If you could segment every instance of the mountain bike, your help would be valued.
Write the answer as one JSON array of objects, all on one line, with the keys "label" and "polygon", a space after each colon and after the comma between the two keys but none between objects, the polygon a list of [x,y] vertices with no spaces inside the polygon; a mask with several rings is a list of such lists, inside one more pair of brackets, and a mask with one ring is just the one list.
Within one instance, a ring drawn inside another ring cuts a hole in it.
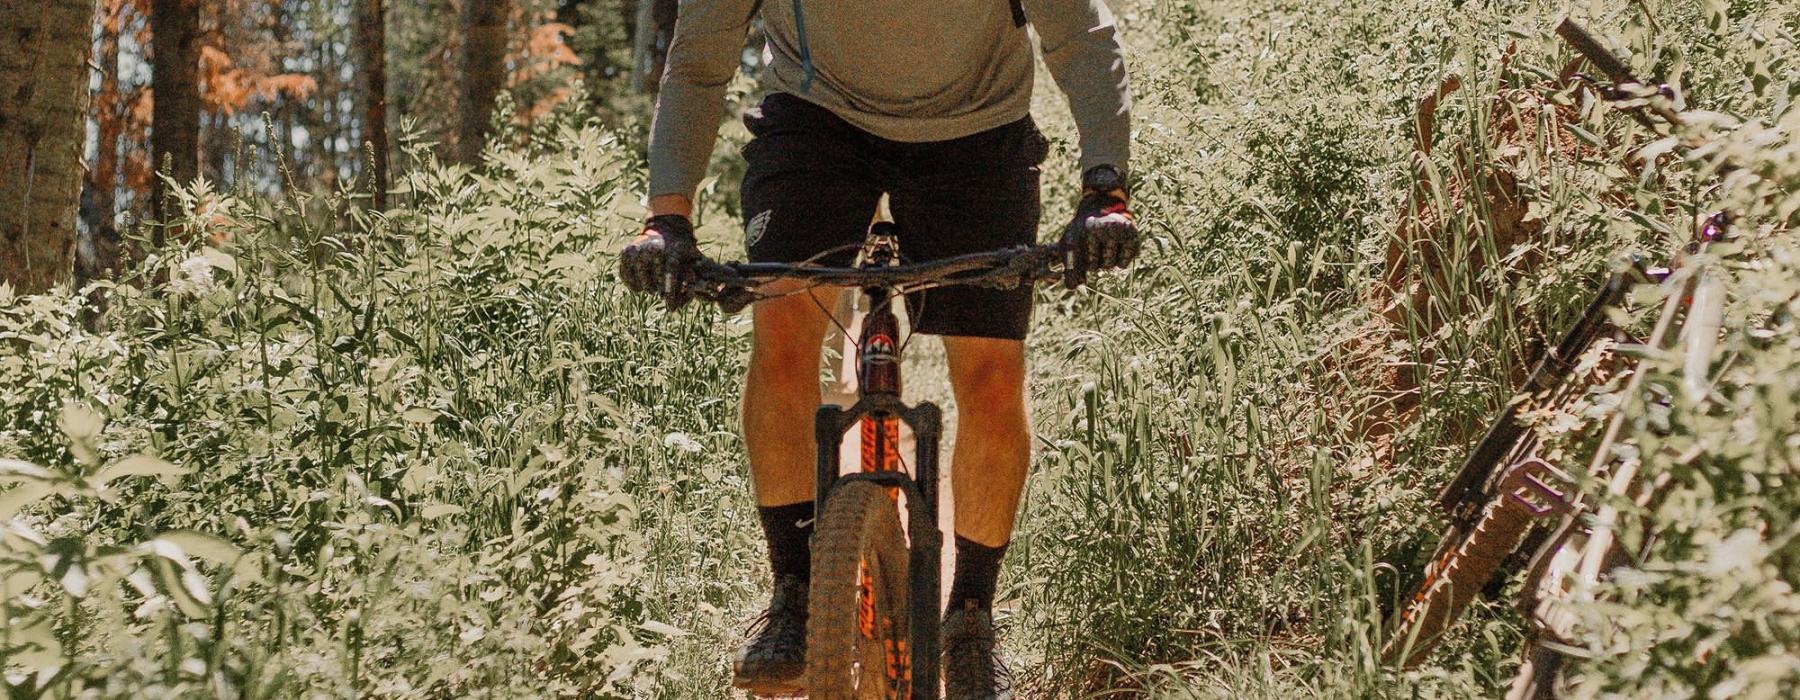
[{"label": "mountain bike", "polygon": [[[1497,574],[1519,569],[1514,556],[1547,541],[1558,546],[1573,541],[1582,515],[1593,515],[1594,500],[1579,492],[1575,475],[1540,452],[1540,438],[1525,417],[1529,414],[1549,415],[1571,405],[1603,382],[1623,383],[1625,396],[1635,396],[1640,380],[1630,356],[1674,349],[1705,354],[1717,332],[1721,298],[1704,276],[1689,273],[1681,263],[1727,235],[1730,216],[1722,213],[1706,218],[1672,268],[1646,268],[1637,259],[1611,275],[1571,328],[1538,360],[1518,394],[1524,398],[1504,407],[1451,481],[1439,494],[1437,505],[1450,518],[1446,531],[1422,578],[1395,616],[1383,656],[1387,661],[1409,667],[1419,663],[1467,605],[1490,588]],[[1668,297],[1654,327],[1644,339],[1631,336],[1614,320],[1628,292],[1638,283],[1669,286]],[[1624,412],[1615,413],[1586,473],[1606,475]],[[1551,554],[1535,556],[1529,567],[1528,591],[1552,584]],[[1635,473],[1629,463],[1610,474],[1624,491]]]},{"label": "mountain bike", "polygon": [[[782,263],[703,263],[688,291],[731,312],[771,296],[760,292],[769,281],[796,280],[815,286],[859,288],[868,301],[856,348],[858,391],[853,406],[821,405],[814,417],[817,452],[815,531],[812,542],[805,681],[813,700],[850,700],[854,698],[933,699],[938,695],[939,597],[942,534],[937,525],[939,509],[938,466],[942,410],[930,401],[907,406],[901,399],[901,353],[905,348],[894,306],[910,293],[952,284],[1004,288],[1059,279],[1060,246],[1024,246],[902,265],[896,231],[891,221],[872,224],[859,265],[844,268]],[[840,477],[840,443],[852,428],[860,431],[860,471]],[[909,463],[899,446],[902,423],[912,431],[916,447]],[[898,510],[904,498],[906,530]]]},{"label": "mountain bike", "polygon": [[[1607,571],[1638,558],[1638,553],[1621,551],[1610,532],[1619,515],[1609,499],[1630,498],[1642,504],[1657,496],[1657,486],[1636,483],[1637,460],[1624,458],[1614,449],[1632,401],[1642,400],[1644,386],[1632,358],[1655,352],[1682,352],[1688,359],[1690,380],[1704,385],[1707,359],[1718,335],[1723,302],[1722,288],[1687,261],[1728,236],[1732,215],[1722,211],[1698,220],[1686,245],[1668,268],[1651,268],[1633,256],[1609,277],[1575,323],[1535,363],[1516,399],[1503,408],[1436,501],[1449,520],[1438,548],[1401,608],[1392,616],[1383,661],[1410,668],[1422,661],[1469,603],[1486,592],[1491,598],[1508,573],[1524,571],[1526,588],[1519,605],[1527,615],[1529,628],[1524,661],[1508,698],[1553,697],[1571,621],[1562,605],[1571,578],[1595,582]],[[1551,462],[1527,416],[1552,415],[1603,384],[1622,388],[1627,404],[1617,407],[1587,462],[1586,476],[1606,479],[1608,493],[1603,499],[1582,493],[1569,465]],[[1648,87],[1580,27],[1565,19],[1556,32],[1614,81],[1611,86],[1578,74],[1604,99],[1625,106],[1642,124],[1680,126],[1680,117],[1672,107],[1673,91],[1665,86]],[[1643,338],[1634,337],[1620,325],[1628,293],[1639,284],[1662,285],[1667,296],[1654,325]],[[1688,390],[1704,393],[1703,385]]]}]

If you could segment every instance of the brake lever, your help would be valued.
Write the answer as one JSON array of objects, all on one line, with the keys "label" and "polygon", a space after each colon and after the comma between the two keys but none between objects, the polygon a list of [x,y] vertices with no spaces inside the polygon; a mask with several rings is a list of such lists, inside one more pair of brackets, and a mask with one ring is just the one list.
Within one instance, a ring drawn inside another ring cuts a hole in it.
[{"label": "brake lever", "polygon": [[[1613,109],[1627,114],[1641,125],[1653,132],[1658,131],[1653,115],[1671,127],[1679,126],[1681,119],[1669,108],[1652,102],[1652,97],[1660,97],[1672,103],[1675,99],[1675,90],[1666,83],[1653,85],[1634,81],[1630,84],[1653,89],[1651,94],[1635,94],[1621,89],[1618,83],[1605,82],[1585,73],[1575,72],[1572,77],[1597,94],[1599,98]],[[1621,104],[1642,99],[1641,104]]]},{"label": "brake lever", "polygon": [[756,300],[756,295],[748,290],[750,283],[729,266],[706,258],[702,258],[694,263],[691,276],[684,280],[677,280],[671,275],[665,281],[665,289],[670,285],[677,285],[682,289],[678,299],[674,294],[665,295],[665,302],[671,311],[681,308],[691,299],[699,298],[716,303],[728,313],[734,313]]}]

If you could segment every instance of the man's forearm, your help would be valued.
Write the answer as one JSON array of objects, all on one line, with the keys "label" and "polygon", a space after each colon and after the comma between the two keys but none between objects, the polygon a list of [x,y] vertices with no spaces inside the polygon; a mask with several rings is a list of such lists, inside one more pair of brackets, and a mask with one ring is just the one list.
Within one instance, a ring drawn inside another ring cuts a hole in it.
[{"label": "man's forearm", "polygon": [[683,0],[667,55],[667,63],[653,114],[649,146],[649,191],[654,205],[660,195],[680,195],[689,209],[663,213],[684,213],[691,210],[692,195],[704,175],[723,116],[726,89],[739,67],[740,56],[753,12],[758,4],[755,0]]},{"label": "man's forearm", "polygon": [[1057,84],[1067,97],[1080,134],[1081,157],[1080,166],[1083,171],[1105,163],[1125,172],[1129,172],[1130,128],[1130,98],[1123,52],[1117,37],[1114,18],[1102,0],[1025,0],[1025,10],[1037,30],[1045,62]]}]

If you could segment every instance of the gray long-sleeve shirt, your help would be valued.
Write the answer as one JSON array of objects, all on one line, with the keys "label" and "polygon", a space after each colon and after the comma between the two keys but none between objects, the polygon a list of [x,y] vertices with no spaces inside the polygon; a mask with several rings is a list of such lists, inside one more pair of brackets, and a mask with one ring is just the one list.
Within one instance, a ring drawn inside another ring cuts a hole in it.
[{"label": "gray long-sleeve shirt", "polygon": [[[760,11],[767,37],[764,89],[790,93],[824,107],[867,132],[895,141],[916,142],[955,139],[1009,123],[1029,115],[1034,71],[1027,31],[1015,25],[1008,0],[802,0],[805,42],[816,74],[805,88],[801,36],[791,0],[747,0],[682,0],[654,114],[649,151],[650,193],[692,195],[703,176],[723,115],[724,91],[737,69],[751,18]],[[1080,134],[1081,168],[1110,163],[1124,170],[1129,154],[1129,99],[1122,51],[1115,35],[1113,17],[1101,0],[1022,0],[1053,78],[1068,98]]]}]

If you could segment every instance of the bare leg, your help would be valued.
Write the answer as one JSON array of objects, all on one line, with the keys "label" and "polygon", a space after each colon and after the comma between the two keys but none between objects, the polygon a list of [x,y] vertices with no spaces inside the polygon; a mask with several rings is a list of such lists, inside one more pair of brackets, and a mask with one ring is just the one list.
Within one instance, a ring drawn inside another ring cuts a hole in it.
[{"label": "bare leg", "polygon": [[758,506],[776,506],[813,501],[816,454],[813,432],[814,414],[821,401],[820,367],[822,342],[830,322],[826,311],[836,296],[836,288],[820,288],[811,292],[817,303],[805,293],[759,303],[753,307],[753,340],[742,403],[742,428]]},{"label": "bare leg", "polygon": [[987,338],[947,336],[943,338],[957,407],[957,431],[952,464],[956,534],[985,546],[998,547],[1009,542],[1030,462],[1030,432],[1024,399],[1025,362],[1023,341]]},{"label": "bare leg", "polygon": [[[812,418],[821,399],[820,363],[822,339],[830,320],[807,293],[762,302],[754,307],[752,350],[745,382],[741,420],[761,522],[767,542],[773,587],[765,624],[741,647],[733,665],[733,684],[758,696],[788,696],[804,689],[804,656],[810,568],[810,543],[815,457]],[[834,291],[815,292],[822,301]]]}]

